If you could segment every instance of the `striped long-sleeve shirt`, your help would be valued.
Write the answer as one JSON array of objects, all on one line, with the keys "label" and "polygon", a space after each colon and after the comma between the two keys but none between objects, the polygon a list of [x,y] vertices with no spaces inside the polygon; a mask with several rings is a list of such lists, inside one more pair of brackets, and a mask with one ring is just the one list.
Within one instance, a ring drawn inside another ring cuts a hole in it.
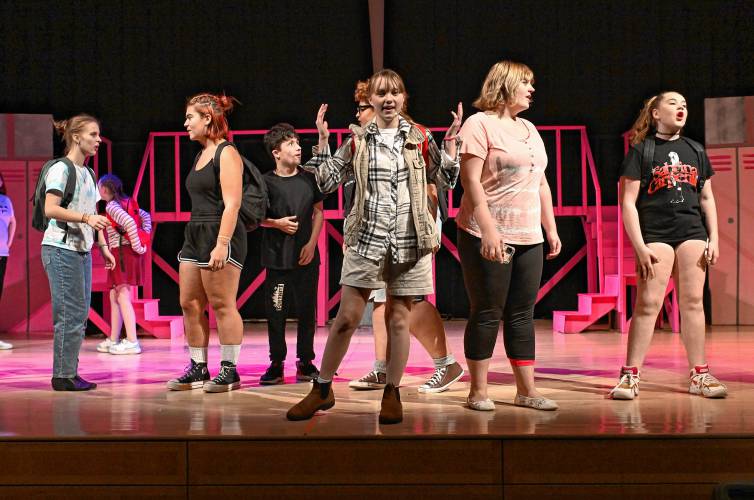
[{"label": "striped long-sleeve shirt", "polygon": [[147,250],[146,246],[142,245],[138,235],[138,228],[151,234],[152,228],[152,223],[150,213],[140,208],[139,210],[142,226],[139,228],[131,215],[115,200],[111,200],[105,207],[106,212],[116,223],[121,228],[128,234],[128,239],[122,237],[117,228],[113,227],[112,225],[107,227],[107,239],[109,248],[115,248],[121,245],[131,245],[134,251],[138,254],[144,254]]}]

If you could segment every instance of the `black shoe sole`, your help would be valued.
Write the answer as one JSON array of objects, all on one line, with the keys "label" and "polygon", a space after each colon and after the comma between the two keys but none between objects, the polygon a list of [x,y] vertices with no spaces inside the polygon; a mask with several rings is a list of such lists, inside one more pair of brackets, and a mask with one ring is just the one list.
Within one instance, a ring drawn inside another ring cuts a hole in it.
[{"label": "black shoe sole", "polygon": [[379,423],[383,425],[391,425],[400,423],[404,420],[402,416],[401,417],[397,419],[393,418],[387,418],[380,415],[379,418]]},{"label": "black shoe sole", "polygon": [[279,377],[279,378],[268,380],[261,380],[259,381],[260,385],[275,385],[282,384],[284,383],[284,379],[283,377]]}]

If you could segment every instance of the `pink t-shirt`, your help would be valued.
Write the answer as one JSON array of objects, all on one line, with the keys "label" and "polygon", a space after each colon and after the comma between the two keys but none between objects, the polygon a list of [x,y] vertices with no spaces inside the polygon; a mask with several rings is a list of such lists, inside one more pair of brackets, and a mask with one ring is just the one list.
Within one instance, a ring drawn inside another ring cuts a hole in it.
[{"label": "pink t-shirt", "polygon": [[[461,153],[471,154],[484,160],[481,181],[487,200],[489,210],[499,232],[506,243],[519,244],[535,244],[543,242],[539,188],[547,163],[547,156],[544,144],[538,132],[531,122],[519,117],[529,132],[527,139],[518,139],[505,131],[496,117],[479,111],[465,122],[460,131],[462,140]],[[477,237],[481,237],[481,231],[473,215],[473,207],[470,198],[464,193],[456,220],[457,226]]]}]

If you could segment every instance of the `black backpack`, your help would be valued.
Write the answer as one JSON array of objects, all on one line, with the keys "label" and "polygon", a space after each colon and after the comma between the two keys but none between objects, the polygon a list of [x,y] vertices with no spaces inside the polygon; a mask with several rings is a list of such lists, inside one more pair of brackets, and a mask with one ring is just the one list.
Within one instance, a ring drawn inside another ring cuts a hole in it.
[{"label": "black backpack", "polygon": [[[238,216],[239,220],[244,226],[247,231],[252,231],[256,229],[266,217],[269,206],[268,190],[265,182],[260,172],[256,166],[239,152],[243,165],[243,184],[241,205]],[[223,149],[227,146],[231,146],[237,149],[237,146],[231,142],[225,141],[217,146],[213,162],[217,180],[218,190],[220,185],[219,179],[220,165],[220,156]]]},{"label": "black backpack", "polygon": [[[644,192],[649,185],[652,179],[652,165],[655,149],[655,135],[648,135],[641,144],[642,148],[641,176],[640,183],[640,192]],[[698,177],[697,192],[701,193],[703,187],[706,180],[704,176],[710,169],[708,163],[708,159],[701,144],[682,135],[680,139],[686,142],[694,151],[698,158],[699,173]]]},{"label": "black backpack", "polygon": [[[73,199],[77,180],[76,168],[71,160],[66,157],[48,160],[41,169],[31,201],[33,205],[31,226],[40,231],[45,231],[49,224],[50,219],[46,217],[44,212],[46,195],[46,187],[45,178],[50,168],[55,164],[62,161],[68,168],[68,173],[66,185],[63,193],[60,206],[66,209]],[[63,221],[56,221],[57,226],[65,231],[63,242],[67,240],[68,223]],[[96,186],[96,180],[94,172],[91,168],[87,166],[88,171]]]}]

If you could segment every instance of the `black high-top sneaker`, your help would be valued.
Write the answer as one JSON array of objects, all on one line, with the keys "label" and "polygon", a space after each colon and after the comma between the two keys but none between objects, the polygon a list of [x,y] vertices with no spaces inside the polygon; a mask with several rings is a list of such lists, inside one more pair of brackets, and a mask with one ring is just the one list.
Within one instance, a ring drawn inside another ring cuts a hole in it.
[{"label": "black high-top sneaker", "polygon": [[52,378],[51,381],[52,388],[56,391],[86,391],[95,389],[98,385],[96,383],[88,382],[77,375],[73,378]]},{"label": "black high-top sneaker", "polygon": [[273,385],[280,384],[284,383],[284,363],[279,361],[272,361],[265,373],[261,376],[259,381],[260,385]]},{"label": "black high-top sneaker", "polygon": [[223,392],[228,392],[240,388],[241,385],[239,376],[236,369],[236,365],[229,361],[222,361],[220,371],[216,377],[204,385],[204,391],[212,393]]},{"label": "black high-top sneaker", "polygon": [[319,376],[319,372],[316,368],[311,361],[297,361],[296,364],[297,371],[296,374],[296,380],[300,382],[307,382],[315,380]]},{"label": "black high-top sneaker", "polygon": [[201,389],[210,378],[206,363],[197,363],[192,359],[186,368],[184,373],[181,377],[168,381],[167,384],[168,389],[178,391],[197,389]]}]

